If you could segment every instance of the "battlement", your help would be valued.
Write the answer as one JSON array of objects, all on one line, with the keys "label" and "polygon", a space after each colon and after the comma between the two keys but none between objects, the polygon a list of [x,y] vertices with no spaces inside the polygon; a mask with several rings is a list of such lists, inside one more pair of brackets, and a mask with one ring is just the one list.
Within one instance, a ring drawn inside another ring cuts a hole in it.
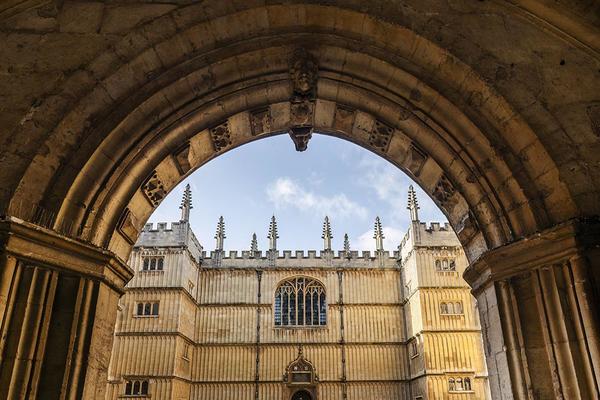
[{"label": "battlement", "polygon": [[380,252],[362,251],[351,251],[348,256],[345,251],[310,250],[306,251],[298,250],[285,250],[281,251],[254,251],[237,251],[221,252],[217,251],[203,252],[202,267],[207,268],[269,268],[273,267],[294,268],[397,268],[397,252],[391,253],[387,251]]},{"label": "battlement", "polygon": [[181,224],[181,222],[159,222],[157,223],[156,224],[156,228],[154,228],[155,223],[146,223],[143,228],[141,232],[161,232],[163,231],[168,232],[173,231],[178,229]]},{"label": "battlement", "polygon": [[[350,251],[350,257],[347,257],[346,252],[342,250],[341,251],[309,250],[305,252],[304,250],[285,250],[281,251],[277,250],[275,259],[334,259],[369,260],[377,258],[390,259],[396,259],[398,255],[397,251],[390,252],[384,251],[380,253],[368,251]],[[271,251],[257,251],[253,252],[245,250],[241,251],[221,251],[221,260],[250,259],[270,259]],[[203,251],[202,255],[204,259],[214,259],[218,253],[217,251]]]},{"label": "battlement", "polygon": [[200,260],[202,251],[202,246],[191,229],[188,222],[183,221],[169,223],[163,222],[156,223],[156,230],[153,223],[147,223],[142,230],[134,247],[187,247],[194,258],[198,261]]},{"label": "battlement", "polygon": [[442,232],[452,231],[452,228],[448,222],[443,222],[445,223],[441,224],[438,222],[430,222],[429,227],[427,227],[427,223],[425,222],[421,222],[420,225],[424,227],[424,230],[431,232],[437,232],[444,231]]}]

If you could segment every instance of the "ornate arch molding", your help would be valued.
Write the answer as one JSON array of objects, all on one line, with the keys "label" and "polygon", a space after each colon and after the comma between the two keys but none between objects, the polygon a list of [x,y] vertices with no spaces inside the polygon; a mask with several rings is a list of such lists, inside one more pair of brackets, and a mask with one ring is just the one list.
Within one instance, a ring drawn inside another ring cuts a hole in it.
[{"label": "ornate arch molding", "polygon": [[[318,58],[320,75],[313,118],[315,130],[351,140],[379,154],[412,175],[437,201],[461,235],[471,257],[560,220],[575,209],[567,189],[558,179],[553,163],[534,134],[513,109],[467,66],[434,44],[406,29],[353,11],[310,5],[298,5],[282,19],[280,7],[260,7],[205,21],[196,14],[190,19],[169,15],[136,32],[88,66],[87,76],[72,79],[65,90],[84,80],[89,90],[56,126],[47,142],[50,153],[36,156],[21,182],[35,182],[39,187],[22,184],[12,200],[28,197],[59,211],[55,224],[73,221],[82,237],[126,256],[137,231],[163,196],[181,179],[213,157],[246,142],[288,130],[290,89],[287,61],[294,46],[313,42],[311,52]],[[258,132],[254,121],[261,112],[267,126]],[[537,164],[517,156],[523,153],[536,158]],[[448,92],[462,103],[451,102]],[[71,160],[59,169],[60,160]]]}]

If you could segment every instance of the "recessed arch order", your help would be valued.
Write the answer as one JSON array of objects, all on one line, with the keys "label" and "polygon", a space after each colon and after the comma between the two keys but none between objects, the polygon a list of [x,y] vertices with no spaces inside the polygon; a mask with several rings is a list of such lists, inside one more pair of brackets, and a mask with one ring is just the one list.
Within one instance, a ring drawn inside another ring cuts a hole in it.
[{"label": "recessed arch order", "polygon": [[[88,68],[96,78],[72,108],[62,115],[45,141],[50,151],[35,155],[11,201],[15,208],[26,198],[58,213],[55,226],[70,222],[83,238],[125,257],[137,233],[156,205],[175,184],[211,158],[244,143],[289,130],[292,118],[290,114],[291,83],[288,63],[295,49],[304,47],[318,62],[318,82],[311,119],[313,130],[350,140],[382,156],[412,176],[447,214],[472,260],[484,252],[562,220],[576,209],[565,186],[552,171],[553,162],[529,126],[476,72],[451,54],[408,29],[354,11],[315,5],[297,5],[289,18],[278,19],[279,6],[257,7],[209,20],[164,16],[139,32],[133,32],[110,52],[99,56]],[[537,163],[516,156],[525,150]]]},{"label": "recessed arch order", "polygon": [[[275,6],[266,1],[205,1],[192,4],[127,4],[149,19],[122,18],[124,4],[97,2],[88,6],[98,15],[98,30],[79,22],[75,28],[94,32],[70,32],[69,2],[55,2],[43,9],[13,7],[4,28],[8,71],[0,79],[9,90],[2,118],[9,123],[0,145],[0,292],[2,355],[0,394],[52,398],[68,392],[70,397],[104,398],[108,353],[119,295],[132,273],[125,261],[146,219],[175,185],[209,160],[250,141],[288,132],[298,141],[299,135],[314,131],[346,139],[380,155],[414,178],[448,216],[471,262],[464,275],[477,298],[493,398],[592,398],[600,392],[600,325],[598,319],[599,157],[598,38],[593,5],[575,2],[549,5],[536,0],[507,2],[370,1],[330,0],[327,7],[308,0],[291,0]],[[78,53],[77,43],[90,44],[88,34],[99,41]],[[36,82],[55,73],[47,86]],[[66,57],[67,65],[47,63]],[[35,49],[22,52],[23,42]],[[103,21],[121,22],[107,28]]]}]

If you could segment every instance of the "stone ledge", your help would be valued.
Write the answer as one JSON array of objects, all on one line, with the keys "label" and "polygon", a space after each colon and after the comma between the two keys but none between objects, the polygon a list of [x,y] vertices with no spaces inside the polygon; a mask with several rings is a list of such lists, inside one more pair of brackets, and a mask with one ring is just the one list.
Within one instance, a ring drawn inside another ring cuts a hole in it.
[{"label": "stone ledge", "polygon": [[562,263],[582,252],[592,247],[600,247],[600,217],[582,219],[574,219],[537,233],[528,237],[487,252],[468,267],[463,274],[464,279],[471,285],[474,294],[487,287],[490,283],[517,275],[524,272],[550,265]]},{"label": "stone ledge", "polygon": [[0,217],[0,251],[26,262],[80,275],[103,282],[121,295],[124,291],[124,286],[133,276],[133,270],[121,259],[111,252],[81,241],[63,236],[53,231],[10,216]]}]

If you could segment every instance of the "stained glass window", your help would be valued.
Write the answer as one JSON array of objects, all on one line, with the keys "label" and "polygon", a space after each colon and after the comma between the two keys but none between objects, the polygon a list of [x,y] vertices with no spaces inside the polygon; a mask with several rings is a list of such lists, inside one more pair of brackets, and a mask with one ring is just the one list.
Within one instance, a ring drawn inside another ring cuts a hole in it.
[{"label": "stained glass window", "polygon": [[324,326],[327,322],[327,306],[325,289],[321,283],[311,278],[305,277],[295,277],[295,278],[287,280],[280,284],[275,293],[274,306],[274,310],[275,326]]}]

